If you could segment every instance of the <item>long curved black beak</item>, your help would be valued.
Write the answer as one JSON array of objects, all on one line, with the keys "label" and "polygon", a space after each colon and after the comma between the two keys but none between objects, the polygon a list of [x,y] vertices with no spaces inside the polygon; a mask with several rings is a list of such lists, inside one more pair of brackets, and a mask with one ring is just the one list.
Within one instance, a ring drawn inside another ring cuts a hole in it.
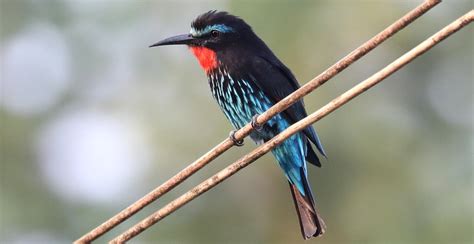
[{"label": "long curved black beak", "polygon": [[175,36],[173,37],[167,38],[156,43],[148,47],[164,46],[165,45],[178,45],[183,44],[187,45],[192,44],[196,40],[189,34],[184,34],[182,35]]}]

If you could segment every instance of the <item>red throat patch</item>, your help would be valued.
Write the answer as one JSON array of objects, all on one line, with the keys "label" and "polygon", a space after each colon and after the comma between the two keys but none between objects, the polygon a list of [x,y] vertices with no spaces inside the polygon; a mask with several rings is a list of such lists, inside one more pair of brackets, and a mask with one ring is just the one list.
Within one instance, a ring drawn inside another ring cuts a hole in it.
[{"label": "red throat patch", "polygon": [[205,71],[206,73],[213,69],[217,67],[217,60],[216,53],[210,49],[203,47],[197,47],[194,46],[190,47],[191,50],[198,60],[201,66]]}]

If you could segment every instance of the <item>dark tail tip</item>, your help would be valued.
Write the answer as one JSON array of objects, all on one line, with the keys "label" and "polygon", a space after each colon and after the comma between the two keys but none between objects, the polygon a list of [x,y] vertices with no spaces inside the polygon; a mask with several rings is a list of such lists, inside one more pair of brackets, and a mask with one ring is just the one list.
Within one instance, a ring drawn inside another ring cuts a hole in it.
[{"label": "dark tail tip", "polygon": [[314,206],[314,203],[310,191],[306,191],[309,193],[304,197],[295,186],[290,183],[290,187],[299,221],[302,235],[305,240],[315,237],[321,236],[326,231],[326,226],[323,220],[318,213]]}]

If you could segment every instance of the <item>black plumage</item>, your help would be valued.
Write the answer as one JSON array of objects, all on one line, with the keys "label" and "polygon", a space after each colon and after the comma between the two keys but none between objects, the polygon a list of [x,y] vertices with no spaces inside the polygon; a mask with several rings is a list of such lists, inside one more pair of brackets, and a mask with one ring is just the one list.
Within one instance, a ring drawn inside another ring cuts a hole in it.
[{"label": "black plumage", "polygon": [[[221,109],[234,127],[238,129],[244,126],[251,121],[254,115],[262,113],[279,101],[300,87],[292,73],[273,53],[268,47],[254,32],[251,27],[240,18],[224,12],[210,11],[199,16],[192,22],[190,34],[169,38],[155,44],[153,46],[180,44],[185,44],[189,46],[197,58],[207,75],[212,94]],[[312,193],[307,177],[306,161],[320,167],[321,163],[311,144],[315,145],[319,152],[325,156],[325,152],[313,127],[309,126],[302,131],[294,135],[272,150],[272,151],[289,182],[299,219],[302,233],[305,239],[324,233],[325,225],[316,210]],[[257,144],[267,141],[296,122],[307,116],[304,106],[303,101],[298,101],[283,112],[272,118],[259,129],[252,132],[250,136]]]}]

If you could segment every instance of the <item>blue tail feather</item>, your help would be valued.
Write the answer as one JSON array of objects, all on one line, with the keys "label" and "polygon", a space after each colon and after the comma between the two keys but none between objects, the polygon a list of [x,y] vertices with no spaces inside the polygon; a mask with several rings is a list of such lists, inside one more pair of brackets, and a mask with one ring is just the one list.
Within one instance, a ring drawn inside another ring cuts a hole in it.
[{"label": "blue tail feather", "polygon": [[295,185],[299,192],[304,196],[306,195],[305,185],[306,177],[306,171],[305,154],[307,150],[305,143],[301,143],[305,140],[303,135],[301,133],[297,133],[272,150],[273,153],[280,165],[291,184]]}]

